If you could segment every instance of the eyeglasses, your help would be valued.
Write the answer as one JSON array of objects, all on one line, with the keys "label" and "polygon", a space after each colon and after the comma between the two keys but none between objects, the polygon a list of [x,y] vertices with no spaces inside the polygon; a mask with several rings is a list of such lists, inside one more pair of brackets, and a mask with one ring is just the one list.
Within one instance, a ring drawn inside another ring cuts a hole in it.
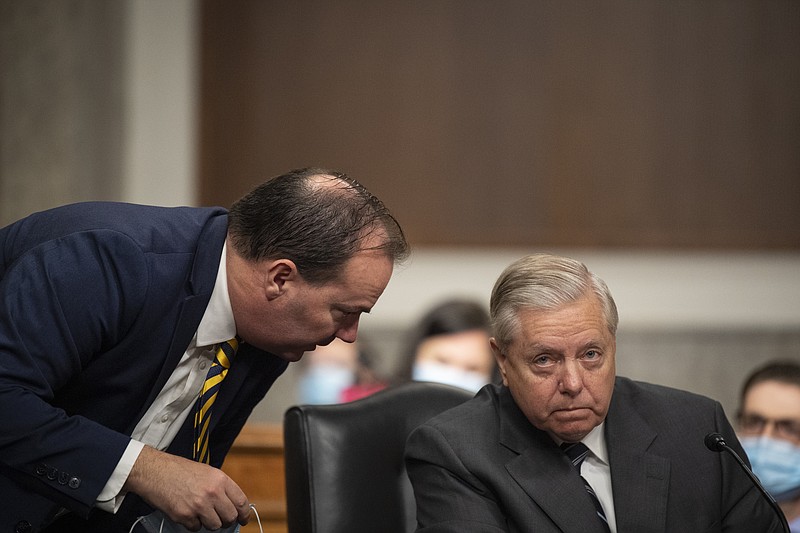
[{"label": "eyeglasses", "polygon": [[752,435],[763,433],[768,424],[772,424],[774,433],[777,437],[798,442],[800,442],[800,420],[784,419],[770,419],[754,414],[745,414],[739,414],[738,420],[740,431],[744,434]]}]

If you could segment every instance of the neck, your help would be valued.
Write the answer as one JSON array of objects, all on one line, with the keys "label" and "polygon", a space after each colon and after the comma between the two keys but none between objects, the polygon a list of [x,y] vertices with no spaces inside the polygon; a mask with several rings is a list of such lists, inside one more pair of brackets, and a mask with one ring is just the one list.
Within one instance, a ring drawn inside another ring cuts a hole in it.
[{"label": "neck", "polygon": [[780,502],[779,506],[783,512],[788,522],[800,517],[800,497],[791,500],[786,502]]}]

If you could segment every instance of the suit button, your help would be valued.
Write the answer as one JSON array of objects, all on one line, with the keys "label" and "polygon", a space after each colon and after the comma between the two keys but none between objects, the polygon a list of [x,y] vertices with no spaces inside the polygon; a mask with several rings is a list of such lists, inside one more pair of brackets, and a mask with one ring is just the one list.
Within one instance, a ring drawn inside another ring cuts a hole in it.
[{"label": "suit button", "polygon": [[23,520],[19,522],[15,525],[14,533],[30,533],[33,529],[31,524],[27,521]]},{"label": "suit button", "polygon": [[78,489],[81,483],[81,479],[77,477],[73,477],[69,479],[68,486],[73,489]]}]

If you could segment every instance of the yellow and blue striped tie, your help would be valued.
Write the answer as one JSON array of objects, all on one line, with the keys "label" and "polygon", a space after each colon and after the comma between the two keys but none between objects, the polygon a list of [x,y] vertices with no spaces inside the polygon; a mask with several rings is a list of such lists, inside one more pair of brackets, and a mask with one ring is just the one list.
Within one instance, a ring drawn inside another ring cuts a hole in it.
[{"label": "yellow and blue striped tie", "polygon": [[238,337],[219,344],[216,351],[215,358],[204,382],[198,402],[198,407],[195,414],[195,440],[193,454],[195,460],[204,463],[210,463],[209,435],[209,429],[212,407],[216,399],[221,383],[227,374],[234,356],[238,347]]}]

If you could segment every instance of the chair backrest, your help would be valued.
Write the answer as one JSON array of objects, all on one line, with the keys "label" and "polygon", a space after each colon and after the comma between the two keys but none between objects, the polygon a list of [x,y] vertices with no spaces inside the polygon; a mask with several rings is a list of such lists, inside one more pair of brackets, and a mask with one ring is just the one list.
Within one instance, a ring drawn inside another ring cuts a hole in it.
[{"label": "chair backrest", "polygon": [[406,533],[414,530],[416,525],[416,509],[411,485],[406,473],[403,457],[406,439],[411,430],[434,416],[471,398],[474,394],[458,388],[435,383],[413,382],[387,388],[363,399],[344,404],[293,406],[284,415],[284,438],[288,529],[290,533]]}]

